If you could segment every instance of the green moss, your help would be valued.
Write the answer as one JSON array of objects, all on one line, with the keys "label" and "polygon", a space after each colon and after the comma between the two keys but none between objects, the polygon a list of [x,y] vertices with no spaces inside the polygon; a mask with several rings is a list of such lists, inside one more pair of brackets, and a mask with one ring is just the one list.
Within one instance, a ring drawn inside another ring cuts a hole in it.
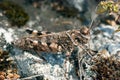
[{"label": "green moss", "polygon": [[15,3],[10,1],[3,1],[1,2],[0,3],[0,9],[3,10],[5,15],[8,19],[12,26],[13,25],[14,26],[15,25],[20,26],[18,27],[25,25],[25,23],[29,20],[29,16],[28,15],[24,10],[22,7]]},{"label": "green moss", "polygon": [[102,1],[98,4],[97,8],[96,13],[99,14],[107,12],[111,12],[118,13],[119,11],[119,3],[114,3],[116,2],[109,0],[111,1]]}]

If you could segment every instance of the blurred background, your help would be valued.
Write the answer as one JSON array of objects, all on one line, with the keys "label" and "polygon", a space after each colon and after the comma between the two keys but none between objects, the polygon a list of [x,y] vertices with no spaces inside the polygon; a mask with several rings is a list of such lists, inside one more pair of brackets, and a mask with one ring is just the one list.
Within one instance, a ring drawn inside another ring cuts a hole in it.
[{"label": "blurred background", "polygon": [[[0,7],[2,9],[1,13],[5,14],[5,17],[7,17],[10,23],[10,25],[15,26],[21,27],[26,26],[32,28],[34,28],[39,30],[43,30],[56,31],[54,32],[60,31],[67,30],[75,28],[79,28],[81,26],[85,25],[89,26],[91,22],[91,20],[96,15],[95,12],[96,5],[102,0],[1,0],[0,3],[1,4]],[[13,17],[15,18],[13,21]],[[5,12],[2,12],[3,11]]]}]

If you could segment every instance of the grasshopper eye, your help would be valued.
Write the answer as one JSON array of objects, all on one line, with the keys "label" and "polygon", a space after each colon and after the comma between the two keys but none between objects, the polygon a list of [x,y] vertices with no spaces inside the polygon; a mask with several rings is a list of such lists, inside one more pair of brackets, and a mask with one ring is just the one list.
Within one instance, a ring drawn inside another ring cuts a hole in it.
[{"label": "grasshopper eye", "polygon": [[83,27],[80,31],[83,35],[88,35],[89,33],[89,29],[87,27]]}]

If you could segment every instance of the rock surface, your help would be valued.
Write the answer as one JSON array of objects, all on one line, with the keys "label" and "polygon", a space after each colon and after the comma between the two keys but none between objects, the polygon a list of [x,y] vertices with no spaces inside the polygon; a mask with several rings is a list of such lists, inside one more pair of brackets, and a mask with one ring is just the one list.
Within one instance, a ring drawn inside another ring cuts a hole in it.
[{"label": "rock surface", "polygon": [[[12,41],[16,39],[18,39],[25,36],[29,36],[30,35],[25,32],[25,29],[29,28],[38,30],[43,31],[41,30],[49,31],[53,31],[55,32],[67,30],[77,28],[78,28],[83,24],[78,19],[71,17],[70,18],[64,17],[59,14],[58,14],[50,8],[50,5],[47,6],[43,4],[42,3],[40,8],[35,8],[31,5],[30,4],[26,6],[24,0],[14,0],[24,7],[29,14],[31,19],[29,21],[26,25],[20,28],[11,26],[10,25],[6,18],[2,13],[2,11],[0,11],[0,47],[6,50],[6,49],[10,51],[12,56],[18,65],[19,74],[20,74],[22,79],[25,80],[29,79],[30,80],[39,80],[44,78],[46,80],[67,80],[69,77],[69,80],[79,80],[77,75],[76,77],[76,75],[75,68],[74,70],[73,64],[68,61],[66,61],[65,55],[61,53],[55,54],[45,53],[41,53],[42,55],[46,60],[46,61],[40,58],[40,56],[35,53],[37,52],[24,51],[20,49],[16,48],[12,46],[8,46],[8,42],[10,45]],[[117,54],[120,50],[120,32],[118,32],[114,33],[114,32],[116,29],[117,28],[109,25],[100,24],[102,25],[100,25],[95,27],[92,31],[90,45],[91,49],[94,50],[99,51],[105,49],[111,54]],[[77,8],[82,11],[82,9],[77,2],[76,8]],[[89,65],[87,65],[86,76],[88,72],[89,74]],[[72,1],[76,4],[74,1],[76,0],[74,0]],[[80,1],[82,0],[78,0],[76,1]]]}]

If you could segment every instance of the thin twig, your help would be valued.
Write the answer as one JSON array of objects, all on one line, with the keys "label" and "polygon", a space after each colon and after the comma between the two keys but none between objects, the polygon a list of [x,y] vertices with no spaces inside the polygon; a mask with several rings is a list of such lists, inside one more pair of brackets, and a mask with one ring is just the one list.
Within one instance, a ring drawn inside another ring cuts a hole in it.
[{"label": "thin twig", "polygon": [[[89,31],[90,37],[90,38],[88,42],[88,44],[89,50],[91,45],[90,44],[90,40],[92,40],[91,33],[91,31],[93,27],[92,27],[95,19],[97,18],[97,14],[96,16],[93,16],[92,20],[89,26],[89,29],[90,33]],[[95,9],[95,13],[96,13],[98,6],[98,4]],[[86,52],[92,57],[89,53],[88,51]]]},{"label": "thin twig", "polygon": [[[81,71],[81,68],[82,66],[81,66],[82,58],[80,54],[81,51],[80,51],[80,47],[78,45],[77,48],[78,48],[77,56],[78,55],[79,74],[80,74],[80,80],[82,80],[82,71]],[[81,58],[80,57],[81,57]],[[80,58],[80,59],[79,58]]]},{"label": "thin twig", "polygon": [[[93,26],[94,20],[95,20],[97,16],[93,16],[92,20],[89,26],[89,30],[93,29],[92,28],[92,24]],[[95,9],[95,13],[97,11],[98,5],[97,5]]]},{"label": "thin twig", "polygon": [[69,35],[67,31],[66,33],[67,35],[70,39],[74,45],[77,45],[73,39],[71,38],[70,33]]},{"label": "thin twig", "polygon": [[[82,60],[84,56],[80,53],[85,49],[80,45],[76,44],[75,42],[68,33],[67,31],[66,33],[71,40],[74,45],[77,46],[78,50],[77,52],[78,58],[79,71],[80,76],[80,80],[82,80],[82,74],[83,76],[82,72],[83,73],[82,69],[83,71],[82,64]],[[82,50],[81,51],[81,49],[82,49]],[[81,55],[80,56],[80,54],[81,54]],[[79,60],[79,58],[80,58],[80,59]]]},{"label": "thin twig", "polygon": [[42,74],[40,75],[41,74],[37,75],[34,75],[29,77],[23,78],[20,79],[22,80],[30,80],[36,77],[41,76],[42,78]]}]

